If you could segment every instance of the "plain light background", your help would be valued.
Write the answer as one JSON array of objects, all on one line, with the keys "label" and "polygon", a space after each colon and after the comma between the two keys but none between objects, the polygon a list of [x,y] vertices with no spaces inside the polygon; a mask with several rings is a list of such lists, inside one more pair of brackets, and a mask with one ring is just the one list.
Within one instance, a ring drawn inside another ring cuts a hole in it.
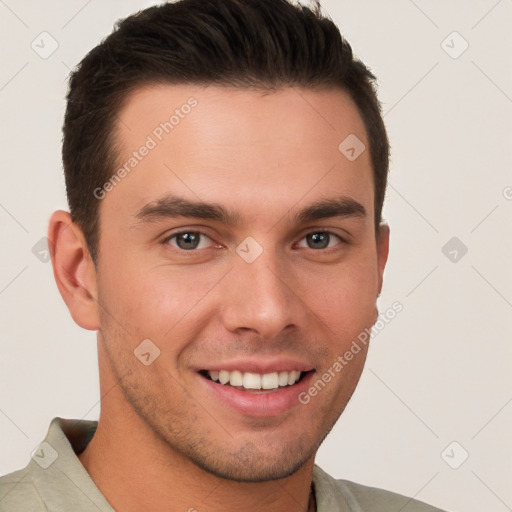
[{"label": "plain light background", "polygon": [[[405,308],[374,338],[365,370],[352,401],[317,455],[317,463],[336,477],[393,490],[456,512],[512,511],[512,350],[510,341],[512,332],[512,239],[510,229],[512,214],[512,75],[509,62],[512,54],[512,2],[508,0],[435,1],[407,0],[323,0],[324,9],[338,25],[356,52],[379,78],[379,93],[392,146],[391,174],[384,215],[391,227],[391,252],[379,305],[383,312],[396,300]],[[55,417],[98,419],[99,393],[95,334],[78,328],[73,322],[54,284],[51,267],[39,250],[51,211],[67,207],[60,153],[67,74],[112,29],[114,21],[153,4],[149,1],[49,0],[0,0],[0,109],[2,123],[0,209],[1,248],[0,259],[0,475],[24,467]],[[44,59],[30,45],[44,38],[47,53],[54,39],[59,47]]]}]

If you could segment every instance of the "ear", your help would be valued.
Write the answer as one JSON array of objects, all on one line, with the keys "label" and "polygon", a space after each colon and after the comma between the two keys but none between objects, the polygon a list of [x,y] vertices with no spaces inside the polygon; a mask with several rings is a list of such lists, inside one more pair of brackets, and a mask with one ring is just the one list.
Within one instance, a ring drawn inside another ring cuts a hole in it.
[{"label": "ear", "polygon": [[376,241],[377,245],[377,260],[378,280],[378,295],[380,295],[382,289],[383,281],[383,277],[384,271],[388,257],[389,247],[390,228],[387,224],[381,223],[378,229],[377,237]]},{"label": "ear", "polygon": [[96,330],[100,328],[98,311],[96,270],[88,249],[82,230],[72,221],[69,213],[64,211],[56,211],[51,216],[48,229],[48,239],[55,281],[60,292],[75,322],[84,329]]}]

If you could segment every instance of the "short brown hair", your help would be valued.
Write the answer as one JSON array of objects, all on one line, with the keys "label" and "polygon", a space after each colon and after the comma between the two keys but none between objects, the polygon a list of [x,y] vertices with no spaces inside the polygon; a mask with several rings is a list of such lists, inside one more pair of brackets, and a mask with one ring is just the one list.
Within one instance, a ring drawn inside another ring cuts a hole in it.
[{"label": "short brown hair", "polygon": [[318,87],[338,87],[348,92],[358,108],[366,127],[374,175],[375,199],[375,226],[379,227],[387,180],[389,155],[389,144],[374,86],[375,77],[363,63],[354,57],[350,46],[333,22],[322,14],[318,2],[312,8],[293,4],[286,0],[180,0],[176,2],[148,8],[118,22],[112,34],[87,54],[70,76],[64,125],[62,151],[68,201],[72,219],[82,228],[92,259],[96,261],[99,236],[99,200],[92,191],[104,184],[114,172],[117,158],[113,134],[117,115],[130,92],[138,87],[152,83],[186,84],[214,84],[274,90],[283,86]]}]

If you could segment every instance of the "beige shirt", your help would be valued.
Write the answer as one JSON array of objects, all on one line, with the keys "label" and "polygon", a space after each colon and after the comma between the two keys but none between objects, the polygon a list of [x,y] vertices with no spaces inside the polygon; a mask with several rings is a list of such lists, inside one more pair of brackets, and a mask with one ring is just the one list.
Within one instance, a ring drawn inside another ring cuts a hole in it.
[{"label": "beige shirt", "polygon": [[[45,439],[33,454],[29,463],[24,469],[13,472],[0,478],[0,512],[113,512],[114,510],[99,490],[77,457],[85,448],[95,433],[97,422],[93,421],[66,419],[56,417],[52,421]],[[318,512],[443,512],[438,509],[412,499],[393,493],[360,485],[347,481],[334,479],[315,465],[313,475],[313,480]]]}]

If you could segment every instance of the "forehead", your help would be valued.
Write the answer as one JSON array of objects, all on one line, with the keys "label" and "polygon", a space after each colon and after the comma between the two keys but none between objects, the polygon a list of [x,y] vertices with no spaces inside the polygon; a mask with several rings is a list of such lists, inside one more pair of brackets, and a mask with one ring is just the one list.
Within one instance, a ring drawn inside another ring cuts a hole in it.
[{"label": "forehead", "polygon": [[[364,124],[354,103],[346,92],[338,88],[315,90],[289,86],[273,91],[250,88],[239,88],[216,85],[201,86],[193,84],[168,85],[158,84],[140,87],[128,95],[119,113],[116,133],[119,139],[129,144],[138,135],[151,133],[157,138],[171,133],[176,138],[189,127],[198,139],[207,132],[210,137],[221,136],[226,141],[252,137],[256,143],[266,142],[277,143],[281,147],[322,140],[326,137],[336,140],[349,134],[351,130],[356,131],[361,138],[366,138]],[[171,125],[169,133],[164,127],[167,122]]]},{"label": "forehead", "polygon": [[162,194],[171,193],[196,200],[231,203],[232,209],[246,210],[258,215],[257,204],[265,204],[267,211],[281,207],[288,207],[304,198],[322,197],[330,193],[348,195],[366,204],[369,214],[373,207],[373,182],[369,151],[365,149],[356,160],[349,159],[344,151],[343,141],[359,144],[357,151],[368,146],[364,124],[358,111],[348,94],[339,89],[315,90],[287,87],[272,92],[210,85],[206,86],[184,84],[180,85],[153,85],[140,88],[130,95],[119,113],[115,133],[119,150],[116,170],[125,168],[121,182],[108,195],[108,202],[122,209],[130,207],[133,211]]}]

